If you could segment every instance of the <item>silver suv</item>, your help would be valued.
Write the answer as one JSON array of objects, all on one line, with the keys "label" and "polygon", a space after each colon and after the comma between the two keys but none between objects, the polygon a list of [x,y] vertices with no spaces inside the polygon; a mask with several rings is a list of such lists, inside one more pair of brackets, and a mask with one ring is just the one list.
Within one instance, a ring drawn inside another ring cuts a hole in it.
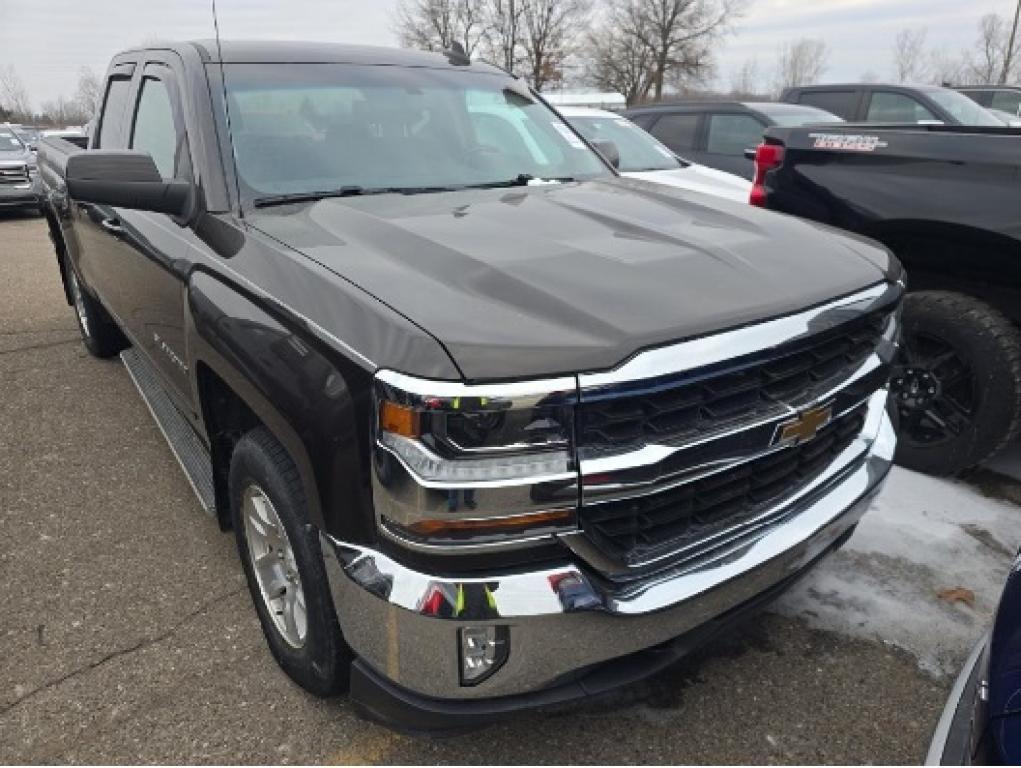
[{"label": "silver suv", "polygon": [[0,209],[19,208],[39,211],[39,194],[38,173],[35,153],[28,148],[8,124],[0,124]]}]

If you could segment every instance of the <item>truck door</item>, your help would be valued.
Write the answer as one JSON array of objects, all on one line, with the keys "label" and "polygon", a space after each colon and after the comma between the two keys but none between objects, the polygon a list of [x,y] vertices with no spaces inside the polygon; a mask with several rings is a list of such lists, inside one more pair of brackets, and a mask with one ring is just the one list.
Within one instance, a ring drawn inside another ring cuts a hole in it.
[{"label": "truck door", "polygon": [[[186,279],[194,251],[191,231],[178,225],[169,215],[117,207],[113,219],[104,223],[109,236],[124,245],[111,251],[112,256],[105,269],[112,273],[111,308],[127,331],[134,345],[146,355],[167,386],[168,392],[184,411],[194,413],[184,329]],[[148,60],[135,80],[137,86],[126,124],[127,148],[149,152],[163,177],[192,180],[192,165],[177,79],[170,60],[156,61]],[[146,56],[164,55],[160,51]]]},{"label": "truck door", "polygon": [[[112,236],[109,227],[116,217],[113,207],[77,201],[74,205],[72,230],[79,246],[70,252],[78,259],[76,265],[86,284],[107,308],[111,309],[112,286],[108,282],[111,274],[104,266],[114,258],[113,251],[126,248],[123,242]],[[130,100],[135,63],[131,62],[114,63],[109,73],[98,124],[92,135],[90,149],[122,149],[126,147],[125,126],[125,113]]]}]

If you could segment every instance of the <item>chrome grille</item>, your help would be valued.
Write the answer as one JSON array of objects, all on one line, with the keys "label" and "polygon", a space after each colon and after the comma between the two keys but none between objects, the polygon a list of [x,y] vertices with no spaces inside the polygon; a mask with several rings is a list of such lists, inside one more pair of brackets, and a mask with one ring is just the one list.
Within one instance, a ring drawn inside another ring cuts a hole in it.
[{"label": "chrome grille", "polygon": [[27,164],[18,166],[0,168],[0,183],[24,184],[30,181]]},{"label": "chrome grille", "polygon": [[652,385],[637,394],[593,399],[583,403],[579,411],[579,443],[592,451],[617,450],[646,442],[669,443],[694,439],[765,416],[793,401],[809,402],[820,396],[860,367],[875,350],[889,316],[889,310],[884,308],[808,340],[786,346],[765,359],[749,360],[714,371],[703,370],[682,380]]},{"label": "chrome grille", "polygon": [[[579,511],[582,538],[588,542],[579,552],[609,577],[626,579],[656,569],[716,557],[723,543],[753,541],[767,525],[779,524],[797,512],[793,502],[865,453],[848,449],[858,443],[866,420],[883,404],[879,392],[885,387],[896,348],[896,316],[904,285],[888,282],[798,314],[640,353],[611,371],[581,375],[576,429],[583,502]],[[782,437],[784,427],[800,427],[808,416],[824,419],[822,429]]]},{"label": "chrome grille", "polygon": [[586,506],[581,510],[581,526],[592,541],[606,554],[625,563],[638,564],[667,549],[680,555],[724,531],[749,522],[784,498],[794,494],[824,471],[840,453],[850,446],[861,431],[865,420],[865,407],[861,406],[833,421],[810,442],[780,450],[668,490],[644,496]]}]

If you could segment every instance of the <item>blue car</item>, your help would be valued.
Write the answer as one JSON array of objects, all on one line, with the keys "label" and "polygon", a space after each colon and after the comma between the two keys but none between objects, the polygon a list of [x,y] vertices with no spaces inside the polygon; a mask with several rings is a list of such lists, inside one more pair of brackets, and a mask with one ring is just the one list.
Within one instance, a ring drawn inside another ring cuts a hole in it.
[{"label": "blue car", "polygon": [[981,639],[970,655],[955,684],[934,734],[926,762],[931,765],[1021,765],[1021,552],[1012,565],[991,631]]}]

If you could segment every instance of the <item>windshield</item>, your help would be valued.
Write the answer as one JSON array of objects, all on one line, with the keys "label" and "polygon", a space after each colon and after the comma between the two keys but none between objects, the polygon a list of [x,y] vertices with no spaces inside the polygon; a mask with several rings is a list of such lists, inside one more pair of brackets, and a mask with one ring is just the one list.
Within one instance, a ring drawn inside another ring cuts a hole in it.
[{"label": "windshield", "polygon": [[25,147],[15,134],[9,129],[0,129],[0,152],[5,153],[24,153]]},{"label": "windshield", "polygon": [[635,124],[623,117],[595,116],[568,117],[569,122],[590,142],[601,141],[612,141],[617,148],[620,157],[619,170],[623,172],[634,172],[678,169],[685,166],[671,151],[652,136]]},{"label": "windshield", "polygon": [[963,125],[976,126],[1003,126],[1002,122],[992,115],[982,107],[963,94],[950,90],[932,90],[924,93],[946,111],[950,113],[953,118]]},{"label": "windshield", "polygon": [[225,67],[231,130],[242,194],[245,200],[343,190],[347,192],[392,191],[421,192],[547,179],[585,179],[613,175],[595,153],[553,112],[532,98],[521,83],[503,74],[423,68],[337,64],[236,64]]},{"label": "windshield", "polygon": [[21,126],[17,127],[12,126],[11,129],[16,136],[25,144],[34,143],[38,141],[38,133],[32,129],[27,129]]}]

